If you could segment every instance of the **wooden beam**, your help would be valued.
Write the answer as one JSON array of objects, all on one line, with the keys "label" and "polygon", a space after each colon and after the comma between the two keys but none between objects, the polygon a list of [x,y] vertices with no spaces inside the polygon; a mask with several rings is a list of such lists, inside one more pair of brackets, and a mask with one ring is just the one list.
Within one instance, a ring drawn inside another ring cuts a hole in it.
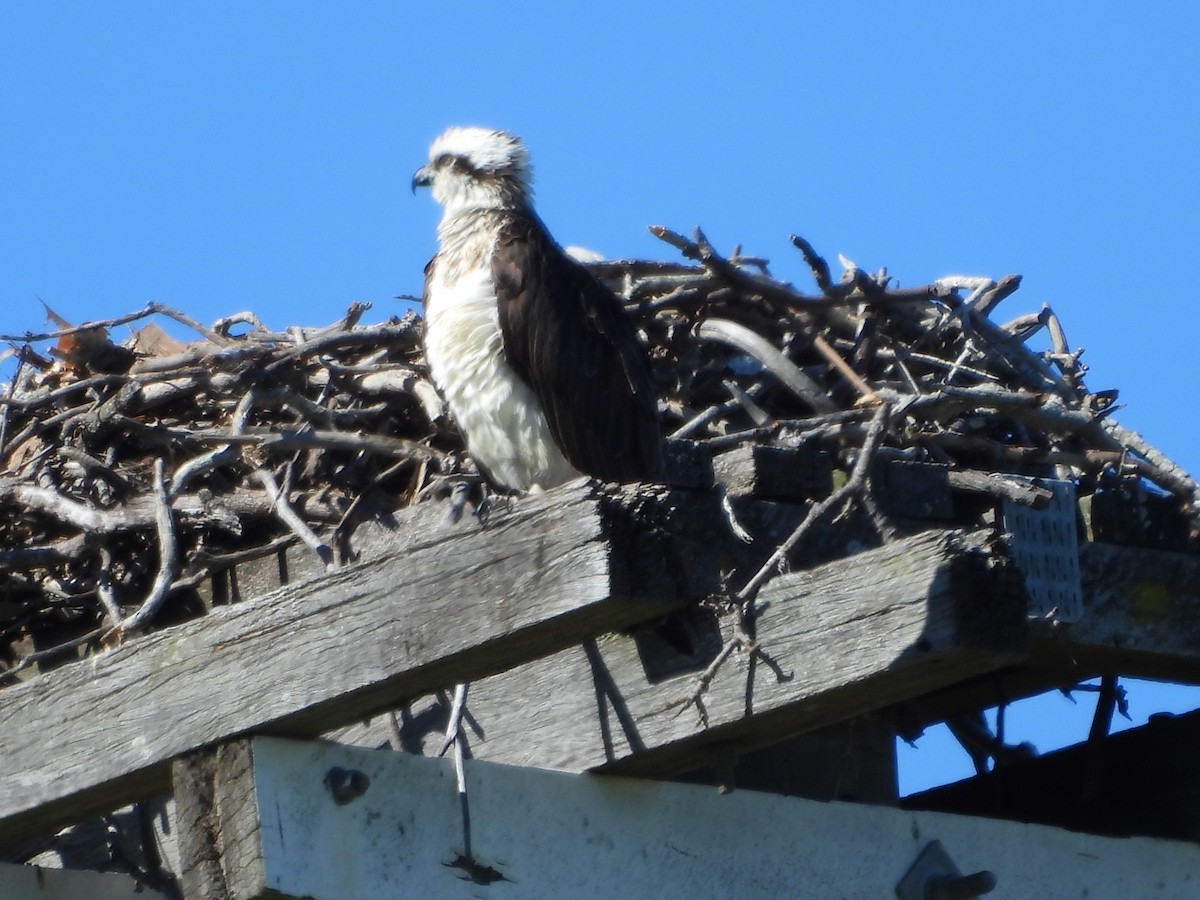
[{"label": "wooden beam", "polygon": [[1043,823],[1081,831],[1118,836],[1140,834],[1200,842],[1200,774],[1196,766],[1196,748],[1200,740],[1200,711],[1180,716],[1155,717],[1146,725],[1021,762],[1015,762],[988,773],[904,798],[904,807]]},{"label": "wooden beam", "polygon": [[896,711],[900,734],[915,737],[928,725],[951,717],[1072,685],[1106,673],[1185,683],[1200,683],[1200,556],[1091,542],[1079,546],[1083,615],[1074,623],[1031,623],[1031,652],[1028,661],[1013,669],[966,681],[906,703]]},{"label": "wooden beam", "polygon": [[250,739],[239,739],[212,749],[195,751],[176,760],[172,768],[173,791],[176,803],[175,829],[179,846],[179,878],[184,900],[230,900],[263,896],[265,889],[259,877],[263,869],[261,843],[257,837],[259,815],[254,793]]},{"label": "wooden beam", "polygon": [[216,781],[249,782],[250,816],[241,801],[215,803],[213,820],[221,835],[250,852],[226,849],[219,859],[232,899],[373,900],[380,897],[566,897],[589,900],[619,896],[633,900],[702,900],[706,898],[889,897],[929,841],[939,840],[962,872],[993,871],[1003,897],[1087,897],[1098,900],[1150,897],[1175,900],[1194,897],[1200,849],[1192,844],[1137,838],[1116,840],[1034,825],[837,802],[826,803],[741,790],[725,795],[704,787],[619,778],[571,775],[467,760],[464,767],[466,794],[459,795],[452,761],[384,751],[267,738],[250,741],[251,769],[218,767]]},{"label": "wooden beam", "polygon": [[[610,635],[473,684],[469,697],[471,753],[477,758],[570,771],[597,770],[661,777],[731,760],[742,752],[776,743],[794,735],[877,710],[978,674],[1011,665],[1025,656],[1025,595],[1008,570],[982,549],[983,535],[938,531],[926,532],[844,560],[776,578],[761,591],[757,637],[764,657],[750,661],[745,653],[734,654],[717,675],[703,699],[710,726],[701,725],[695,709],[669,705],[686,694],[721,640],[713,618],[707,628],[692,621],[685,630],[698,650],[689,671],[647,674],[647,665],[664,653],[660,641],[651,641],[654,652],[641,656],[646,635]],[[425,718],[410,723],[432,741],[435,722]],[[421,742],[422,734],[408,734],[413,746]]]},{"label": "wooden beam", "polygon": [[57,869],[28,865],[0,863],[0,897],[16,900],[167,900],[163,895],[137,883],[134,878],[124,874]]},{"label": "wooden beam", "polygon": [[497,512],[486,526],[437,527],[443,510],[420,511],[396,533],[396,550],[361,564],[230,607],[219,608],[203,618],[139,638],[107,653],[4,690],[4,770],[0,778],[0,846],[109,810],[166,787],[171,758],[250,731],[313,736],[399,702],[463,680],[481,678],[609,630],[626,627],[685,602],[657,579],[626,570],[649,553],[664,551],[663,522],[639,533],[637,516],[608,515],[612,500],[578,483],[543,495],[516,500],[509,512]]},{"label": "wooden beam", "polygon": [[760,499],[802,503],[806,500],[823,498],[833,491],[831,459],[828,452],[805,446],[794,448],[771,447],[756,445],[744,445],[716,456],[711,460],[715,479],[722,483],[730,496],[754,496]]},{"label": "wooden beam", "polygon": [[1125,547],[1098,543],[1082,544],[1080,558],[1084,611],[1082,619],[1066,627],[1049,630],[1041,652],[1065,656],[1096,673],[1108,672],[1174,681],[1200,683],[1200,557],[1190,554]]}]

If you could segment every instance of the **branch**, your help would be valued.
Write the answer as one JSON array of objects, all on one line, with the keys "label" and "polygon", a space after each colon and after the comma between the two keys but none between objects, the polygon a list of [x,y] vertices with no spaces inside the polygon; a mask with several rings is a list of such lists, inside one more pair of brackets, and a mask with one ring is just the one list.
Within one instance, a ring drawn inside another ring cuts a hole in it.
[{"label": "branch", "polygon": [[830,514],[839,510],[846,501],[864,489],[875,453],[886,432],[892,406],[886,403],[879,406],[871,422],[857,459],[846,484],[819,503],[810,507],[803,520],[752,578],[736,594],[734,599],[740,604],[751,603],[764,582],[776,572],[799,542]]},{"label": "branch", "polygon": [[834,411],[838,408],[825,394],[822,388],[765,339],[752,330],[732,321],[709,317],[695,327],[695,335],[703,339],[722,342],[751,356],[815,411],[821,413]]},{"label": "branch", "polygon": [[271,473],[260,467],[253,472],[253,476],[264,488],[273,501],[273,511],[280,521],[287,525],[298,538],[314,551],[328,571],[336,567],[332,550],[308,525],[292,508]]},{"label": "branch", "polygon": [[155,522],[159,545],[160,566],[145,602],[132,615],[120,622],[114,630],[118,640],[125,635],[136,633],[144,628],[168,596],[179,561],[170,503],[167,496],[163,460],[155,459],[154,478]]}]

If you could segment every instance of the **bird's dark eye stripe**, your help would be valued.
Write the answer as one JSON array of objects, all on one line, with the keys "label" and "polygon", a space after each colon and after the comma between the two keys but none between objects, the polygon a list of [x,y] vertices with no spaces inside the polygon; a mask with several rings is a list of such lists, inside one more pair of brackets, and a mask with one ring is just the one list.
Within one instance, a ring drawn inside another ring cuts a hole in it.
[{"label": "bird's dark eye stripe", "polygon": [[471,164],[464,156],[446,153],[435,158],[433,165],[436,168],[451,168],[460,172],[467,173],[473,172],[474,168]]}]

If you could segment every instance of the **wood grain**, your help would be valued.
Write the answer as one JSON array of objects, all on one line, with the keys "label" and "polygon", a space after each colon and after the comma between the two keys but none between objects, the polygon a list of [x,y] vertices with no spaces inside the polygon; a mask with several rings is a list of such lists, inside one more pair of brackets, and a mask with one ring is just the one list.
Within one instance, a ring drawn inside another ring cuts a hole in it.
[{"label": "wood grain", "polygon": [[840,561],[776,578],[761,591],[757,635],[762,649],[786,680],[781,681],[761,659],[750,664],[745,653],[735,654],[716,677],[704,700],[710,724],[704,729],[694,710],[668,705],[691,689],[696,670],[651,680],[639,652],[639,635],[610,635],[473,684],[468,707],[475,726],[469,737],[475,758],[571,771],[596,770],[660,777],[721,761],[719,757],[775,743],[795,734],[842,721],[1017,662],[1025,657],[1024,594],[1010,572],[989,566],[978,536],[956,531],[930,531]]},{"label": "wood grain", "polygon": [[166,787],[171,758],[247,732],[315,736],[400,701],[467,679],[477,679],[608,630],[623,628],[668,609],[675,598],[660,590],[657,600],[614,595],[602,501],[590,487],[578,484],[542,496],[522,499],[486,527],[437,528],[437,518],[419,515],[402,525],[395,549],[366,563],[212,612],[206,617],[132,641],[107,653],[4,691],[4,772],[0,779],[0,845],[102,812]]}]

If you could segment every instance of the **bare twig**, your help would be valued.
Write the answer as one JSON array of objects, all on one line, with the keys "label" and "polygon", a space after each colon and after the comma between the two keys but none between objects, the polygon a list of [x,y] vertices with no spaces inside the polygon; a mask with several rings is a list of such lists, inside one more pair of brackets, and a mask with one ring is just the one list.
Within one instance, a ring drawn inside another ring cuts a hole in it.
[{"label": "bare twig", "polygon": [[155,522],[159,545],[159,569],[146,599],[136,611],[117,625],[115,630],[120,635],[134,634],[143,629],[169,595],[173,579],[179,564],[176,539],[170,504],[167,495],[163,460],[155,459],[154,476]]},{"label": "bare twig", "polygon": [[762,584],[782,566],[787,557],[806,535],[829,515],[839,510],[845,502],[865,488],[874,453],[885,435],[891,411],[890,404],[882,404],[878,408],[868,429],[867,434],[846,484],[815,505],[810,506],[803,520],[756,573],[737,593],[734,598],[740,605],[752,602]]},{"label": "bare twig", "polygon": [[447,717],[447,725],[443,741],[435,755],[441,757],[461,736],[461,725],[469,687],[469,683],[458,683],[455,688],[452,704]]},{"label": "bare twig", "polygon": [[818,385],[777,349],[759,335],[742,325],[724,319],[708,318],[696,326],[696,335],[704,339],[722,342],[751,356],[776,377],[816,412],[832,412],[837,408]]},{"label": "bare twig", "polygon": [[293,533],[315,553],[328,570],[335,567],[334,555],[331,549],[296,512],[290,504],[273,476],[266,469],[258,468],[251,474],[261,484],[273,501],[275,515],[291,529]]}]

